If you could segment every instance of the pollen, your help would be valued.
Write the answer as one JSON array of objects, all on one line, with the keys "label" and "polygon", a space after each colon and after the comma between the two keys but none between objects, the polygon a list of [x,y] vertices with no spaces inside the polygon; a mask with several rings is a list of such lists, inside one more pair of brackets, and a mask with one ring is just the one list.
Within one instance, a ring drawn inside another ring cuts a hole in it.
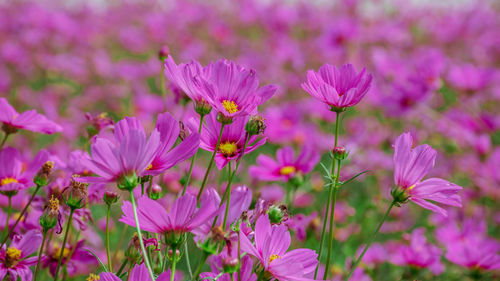
[{"label": "pollen", "polygon": [[223,106],[228,113],[232,114],[238,112],[238,106],[234,101],[224,100],[223,99],[222,104]]},{"label": "pollen", "polygon": [[280,174],[282,175],[286,175],[284,176],[292,174],[296,172],[296,170],[295,166],[285,166],[280,169]]},{"label": "pollen", "polygon": [[85,280],[88,281],[96,281],[100,280],[100,277],[98,275],[91,273],[87,279]]},{"label": "pollen", "polygon": [[270,263],[275,260],[277,259],[281,259],[281,257],[279,255],[273,254],[269,257],[269,263]]},{"label": "pollen", "polygon": [[413,189],[416,185],[416,184],[413,185],[407,188],[407,191],[409,191]]},{"label": "pollen", "polygon": [[7,177],[0,180],[0,186],[2,186],[12,183],[16,183],[20,182],[16,179],[11,177]]},{"label": "pollen", "polygon": [[[51,256],[53,260],[59,260],[59,259],[61,252],[61,248],[59,246],[55,246],[54,249],[54,251]],[[68,257],[70,253],[70,249],[66,248],[64,248],[63,253],[63,257],[61,258],[65,259],[68,258]]]},{"label": "pollen", "polygon": [[18,249],[14,247],[9,247],[6,252],[6,256],[14,260],[14,259],[16,260],[20,259],[21,255],[21,250]]},{"label": "pollen", "polygon": [[238,148],[236,144],[237,143],[231,142],[220,143],[219,148],[220,152],[226,156],[231,156],[235,154]]},{"label": "pollen", "polygon": [[152,164],[149,164],[146,169],[147,170],[151,170],[153,166]]},{"label": "pollen", "polygon": [[51,199],[49,201],[49,205],[48,205],[50,210],[54,212],[57,212],[59,209],[59,201],[58,199],[53,196],[55,195],[51,195]]}]

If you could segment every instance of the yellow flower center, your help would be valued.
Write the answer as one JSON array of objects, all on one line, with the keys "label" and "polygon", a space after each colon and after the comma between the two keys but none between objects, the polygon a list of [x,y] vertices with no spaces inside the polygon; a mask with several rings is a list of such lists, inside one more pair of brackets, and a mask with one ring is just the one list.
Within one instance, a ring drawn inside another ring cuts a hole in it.
[{"label": "yellow flower center", "polygon": [[413,185],[407,188],[407,191],[409,191],[413,189],[416,185],[416,184]]},{"label": "yellow flower center", "polygon": [[285,166],[280,169],[280,174],[283,175],[289,175],[296,172],[296,168],[293,166]]},{"label": "yellow flower center", "polygon": [[21,258],[21,250],[18,249],[14,247],[9,247],[6,251],[4,265],[9,268],[13,267],[18,263],[20,258]]},{"label": "yellow flower center", "polygon": [[88,281],[96,281],[100,280],[100,277],[99,276],[92,273],[91,273],[87,279],[85,280]]},{"label": "yellow flower center", "polygon": [[227,100],[223,100],[222,103],[223,106],[228,113],[232,114],[238,112],[238,106],[235,102]]},{"label": "yellow flower center", "polygon": [[220,152],[226,156],[231,156],[235,154],[237,150],[237,146],[236,143],[232,142],[230,142],[220,143],[219,148]]},{"label": "yellow flower center", "polygon": [[[51,259],[57,260],[59,259],[61,252],[61,248],[59,246],[55,246],[54,249],[54,251],[51,256],[53,258]],[[63,255],[62,259],[63,258],[64,259],[68,258],[68,257],[70,253],[70,249],[66,248],[64,248]]]},{"label": "yellow flower center", "polygon": [[0,186],[2,186],[12,183],[18,183],[18,180],[14,178],[10,177],[7,177],[0,180]]},{"label": "yellow flower center", "polygon": [[153,165],[151,164],[149,164],[146,169],[147,170],[148,170],[152,169]]},{"label": "yellow flower center", "polygon": [[278,255],[274,254],[270,256],[269,259],[269,263],[270,263],[275,260],[277,259],[281,259],[282,258]]},{"label": "yellow flower center", "polygon": [[48,206],[51,211],[56,212],[59,210],[59,201],[58,199],[53,196],[55,195],[51,195],[51,199],[49,200],[49,204]]}]

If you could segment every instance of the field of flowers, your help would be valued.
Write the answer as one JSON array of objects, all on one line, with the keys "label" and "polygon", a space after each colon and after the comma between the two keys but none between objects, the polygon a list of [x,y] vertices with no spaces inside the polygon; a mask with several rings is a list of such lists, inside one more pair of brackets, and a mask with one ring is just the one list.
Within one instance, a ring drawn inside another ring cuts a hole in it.
[{"label": "field of flowers", "polygon": [[174,281],[189,280],[233,281],[382,280],[500,280],[500,2],[484,0],[455,1],[349,0],[327,1],[194,0],[146,1],[48,1],[0,1],[0,280]]}]

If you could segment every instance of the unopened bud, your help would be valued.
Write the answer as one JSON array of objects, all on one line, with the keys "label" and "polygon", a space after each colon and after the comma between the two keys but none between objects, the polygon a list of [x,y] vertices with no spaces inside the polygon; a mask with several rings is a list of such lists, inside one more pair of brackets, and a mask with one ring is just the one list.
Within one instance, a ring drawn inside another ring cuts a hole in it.
[{"label": "unopened bud", "polygon": [[51,194],[51,199],[50,199],[46,208],[44,212],[41,216],[39,222],[44,231],[46,231],[56,226],[57,222],[58,222],[59,210],[59,200],[52,195]]},{"label": "unopened bud", "polygon": [[159,184],[154,184],[151,187],[150,191],[149,189],[149,197],[154,200],[158,200],[161,196],[162,190],[161,186],[157,185]]},{"label": "unopened bud", "polygon": [[179,261],[180,257],[180,253],[179,249],[176,249],[175,252],[175,256],[173,250],[171,249],[169,249],[167,253],[167,256],[170,261],[174,261],[175,260],[176,262]]},{"label": "unopened bud", "polygon": [[117,202],[118,198],[118,194],[115,192],[111,191],[107,191],[104,193],[103,200],[107,205],[111,205]]},{"label": "unopened bud", "polygon": [[170,52],[169,47],[165,45],[166,46],[162,46],[160,50],[158,52],[158,56],[159,60],[164,61],[168,56]]},{"label": "unopened bud", "polygon": [[231,257],[227,257],[222,260],[222,262],[223,272],[231,274],[237,271],[239,267],[239,262],[237,258]]},{"label": "unopened bud", "polygon": [[233,122],[233,118],[232,117],[228,117],[220,113],[218,113],[217,116],[217,121],[222,124],[227,125],[232,123]]},{"label": "unopened bud", "polygon": [[37,173],[34,178],[33,182],[38,186],[46,186],[48,183],[48,179],[50,175],[52,172],[54,166],[54,162],[52,161],[46,161],[41,168]]},{"label": "unopened bud", "polygon": [[70,185],[68,188],[68,193],[66,201],[66,205],[67,205],[72,209],[79,209],[84,207],[86,203],[87,197],[87,185],[86,183],[82,183],[74,180],[75,177],[80,177],[77,175],[73,175]]},{"label": "unopened bud", "polygon": [[336,146],[332,151],[334,158],[338,160],[344,160],[348,155],[345,148],[340,146]]},{"label": "unopened bud", "polygon": [[245,129],[249,136],[258,135],[264,133],[264,132],[266,128],[263,117],[256,115],[257,116],[252,116],[248,121],[245,126]]},{"label": "unopened bud", "polygon": [[195,112],[202,116],[202,117],[210,113],[212,109],[211,105],[206,101],[204,100],[200,100],[202,101],[195,101]]},{"label": "unopened bud", "polygon": [[281,223],[285,215],[285,212],[283,212],[283,209],[277,206],[271,206],[268,210],[267,212],[271,223],[277,224]]}]

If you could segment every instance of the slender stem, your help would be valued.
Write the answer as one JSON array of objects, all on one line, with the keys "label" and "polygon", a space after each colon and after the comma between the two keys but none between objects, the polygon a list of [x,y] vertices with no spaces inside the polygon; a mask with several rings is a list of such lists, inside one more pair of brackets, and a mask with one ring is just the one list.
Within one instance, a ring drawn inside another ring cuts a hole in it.
[{"label": "slender stem", "polygon": [[335,179],[335,184],[336,185],[332,186],[333,190],[333,194],[331,210],[330,215],[329,236],[327,259],[324,274],[323,279],[326,280],[329,270],[330,261],[333,249],[333,243],[334,235],[333,237],[334,225],[334,217],[337,194],[339,189],[338,187],[340,170],[341,166],[341,162],[339,159],[337,162],[337,171]]},{"label": "slender stem", "polygon": [[148,196],[151,196],[152,192],[153,178],[152,176],[149,181],[149,183],[147,193]]},{"label": "slender stem", "polygon": [[[163,264],[163,256],[159,248],[158,251],[158,253],[159,263],[161,267]],[[160,242],[158,241],[160,241],[158,233],[155,233],[155,237],[158,242],[159,244]],[[165,255],[165,259],[167,258]]]},{"label": "slender stem", "polygon": [[5,133],[5,134],[2,141],[0,145],[0,151],[2,150],[5,143],[6,143],[7,139],[10,134],[9,133]]},{"label": "slender stem", "polygon": [[165,258],[162,265],[161,270],[163,272],[167,271],[166,270],[168,257],[168,247],[165,247],[165,249],[164,254]]},{"label": "slender stem", "polygon": [[6,224],[4,230],[4,238],[5,242],[8,238],[9,232],[9,223],[11,214],[12,206],[12,195],[8,195],[8,206],[7,213]]},{"label": "slender stem", "polygon": [[361,254],[356,260],[347,277],[345,280],[348,281],[365,254],[368,249],[374,241],[375,238],[381,227],[387,218],[392,208],[396,203],[395,201],[392,201],[382,219],[377,227],[377,228],[373,235],[371,236],[369,241],[365,247]]},{"label": "slender stem", "polygon": [[38,280],[37,279],[37,275],[39,271],[40,264],[41,258],[43,252],[48,230],[45,230],[44,228],[43,233],[42,242],[40,248],[37,261],[36,267],[34,275],[34,281]]},{"label": "slender stem", "polygon": [[189,258],[189,253],[188,249],[187,240],[184,244],[184,254],[186,258],[186,262],[188,270],[188,271],[190,278],[189,280],[192,280],[193,276],[193,275]]},{"label": "slender stem", "polygon": [[221,124],[221,128],[217,142],[216,146],[211,157],[211,159],[208,166],[201,185],[199,192],[197,196],[197,201],[199,202],[204,189],[207,182],[208,176],[214,161],[215,156],[219,149],[219,146],[221,141],[223,130],[225,126],[225,124]]},{"label": "slender stem", "polygon": [[[335,186],[331,186],[330,188],[329,195],[327,200],[327,204],[325,212],[323,225],[321,235],[319,248],[318,259],[320,262],[321,260],[323,250],[323,246],[326,232],[326,227],[328,220],[328,214],[330,209],[331,199],[333,198],[334,194],[333,195]],[[335,148],[338,144],[338,139],[340,123],[340,112],[336,112],[336,118],[334,136],[335,136],[334,141],[334,146]],[[334,157],[332,157],[331,172],[332,175],[335,171],[336,167],[336,162]],[[319,262],[315,270],[314,278],[316,279],[319,267]],[[334,210],[334,205],[333,208]]]},{"label": "slender stem", "polygon": [[177,260],[176,249],[175,247],[172,247],[172,255],[171,270],[170,281],[174,281],[174,279],[176,267]]},{"label": "slender stem", "polygon": [[72,220],[75,209],[71,208],[70,213],[68,220],[62,245],[61,247],[58,261],[55,275],[54,280],[57,281],[58,279],[58,275],[61,265],[64,254],[64,250],[66,247],[66,243],[71,225]]},{"label": "slender stem", "polygon": [[116,272],[116,276],[120,276],[121,275],[123,270],[127,264],[128,263],[128,259],[125,259],[121,265],[117,273]]},{"label": "slender stem", "polygon": [[228,177],[229,175],[228,182],[228,186],[225,188],[228,189],[227,194],[227,198],[225,211],[222,228],[224,232],[226,227],[227,218],[230,202],[231,192],[230,187],[231,189],[231,184],[233,176],[231,166],[231,161],[229,161],[228,164],[228,173],[229,171]]},{"label": "slender stem", "polygon": [[144,181],[143,183],[141,179],[141,195],[144,195]]},{"label": "slender stem", "polygon": [[207,253],[203,251],[202,254],[202,256],[198,265],[193,275],[195,277],[194,280],[198,280],[202,269],[208,257],[208,255]]},{"label": "slender stem", "polygon": [[112,261],[110,251],[110,247],[109,228],[109,222],[110,216],[111,204],[107,204],[106,226],[105,240],[107,257],[108,263],[108,268],[110,272],[113,272]]},{"label": "slender stem", "polygon": [[37,185],[37,186],[29,201],[22,211],[21,212],[16,221],[11,229],[9,229],[8,233],[0,245],[0,249],[1,249],[7,240],[10,235],[11,232],[15,229],[17,225],[20,221],[26,212],[28,208],[32,202],[37,193],[41,186]]},{"label": "slender stem", "polygon": [[[192,158],[191,162],[190,167],[187,178],[184,185],[182,195],[184,195],[189,184],[191,177],[195,161],[197,157],[199,151],[199,147],[197,151],[195,154]],[[204,117],[204,115],[201,115],[200,118],[199,128],[198,133],[201,133]]]},{"label": "slender stem", "polygon": [[115,253],[113,255],[113,260],[116,260],[117,256],[118,253],[121,247],[121,245],[124,239],[128,225],[124,225],[123,229],[118,242]]},{"label": "slender stem", "polygon": [[145,246],[143,241],[137,213],[137,211],[135,199],[133,194],[133,190],[131,188],[130,192],[130,196],[133,209],[134,216],[136,227],[138,237],[141,248],[143,255],[143,259],[145,264],[147,268],[152,281],[156,280],[155,279],[151,266]]},{"label": "slender stem", "polygon": [[238,281],[241,281],[241,255],[240,238],[240,231],[238,231],[238,244],[237,248],[238,260]]},{"label": "slender stem", "polygon": [[167,106],[166,103],[166,95],[165,76],[164,72],[165,68],[165,60],[161,60],[161,65],[160,82],[160,87],[163,103],[165,103],[165,106]]}]

